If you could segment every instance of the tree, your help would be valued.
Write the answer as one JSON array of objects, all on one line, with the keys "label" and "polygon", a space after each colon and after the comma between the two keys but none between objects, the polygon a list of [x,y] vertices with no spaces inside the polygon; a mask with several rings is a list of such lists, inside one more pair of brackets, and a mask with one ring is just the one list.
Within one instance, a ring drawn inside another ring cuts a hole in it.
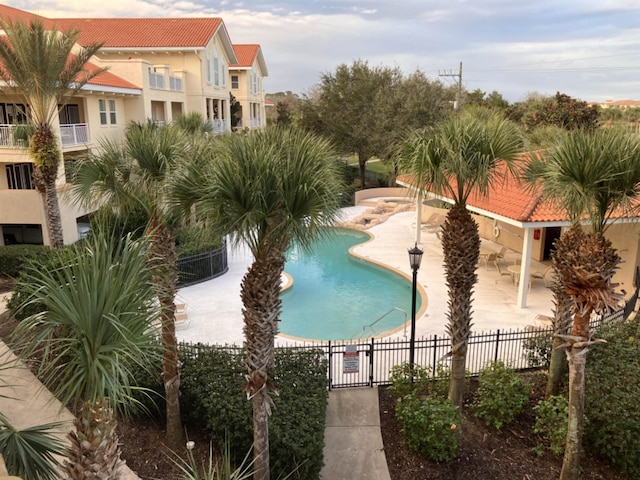
[{"label": "tree", "polygon": [[514,104],[506,110],[507,117],[514,121],[521,122],[530,130],[540,126],[553,125],[568,130],[584,129],[590,131],[598,129],[600,109],[597,105],[589,106],[586,102],[577,100],[565,94],[559,92],[553,97],[544,97],[538,94],[531,94],[525,102]]},{"label": "tree", "polygon": [[90,239],[75,244],[69,249],[54,251],[62,268],[44,269],[37,264],[28,267],[19,282],[32,291],[35,300],[44,306],[46,312],[33,315],[20,322],[15,333],[20,344],[22,357],[37,366],[39,375],[43,382],[60,399],[62,407],[70,405],[76,413],[75,430],[68,433],[71,443],[65,464],[65,478],[80,480],[87,478],[114,478],[119,455],[114,412],[125,415],[137,406],[133,398],[135,372],[146,368],[154,360],[155,350],[151,325],[158,313],[151,307],[152,291],[149,281],[150,271],[146,264],[146,244],[128,238],[116,240],[103,232],[93,232]]},{"label": "tree", "polygon": [[198,112],[193,111],[183,115],[178,116],[174,123],[187,134],[191,136],[205,135],[213,133],[213,125],[204,119],[202,115]]},{"label": "tree", "polygon": [[102,44],[91,44],[83,48],[74,48],[80,32],[72,29],[62,32],[56,30],[46,31],[42,22],[32,21],[28,26],[25,22],[0,19],[0,26],[7,34],[0,43],[0,78],[5,81],[9,89],[24,99],[29,108],[29,120],[35,127],[35,133],[31,136],[29,144],[29,153],[34,163],[34,184],[43,197],[45,216],[50,245],[56,248],[63,247],[64,241],[57,192],[55,184],[62,152],[55,136],[51,129],[52,123],[60,107],[66,99],[74,95],[93,78],[103,73],[105,69],[88,71],[83,67],[99,49]]},{"label": "tree", "polygon": [[451,379],[449,397],[452,405],[462,407],[462,402],[467,345],[472,319],[472,298],[473,288],[477,280],[476,270],[479,256],[480,240],[477,224],[466,207],[469,196],[474,192],[487,196],[492,185],[502,180],[501,163],[510,171],[521,148],[521,141],[518,131],[511,123],[488,112],[474,111],[448,120],[429,130],[414,133],[401,147],[400,154],[406,171],[413,175],[415,186],[451,198],[454,203],[449,211],[442,229],[445,275],[449,293],[448,325],[447,330],[451,338]]},{"label": "tree", "polygon": [[230,92],[230,109],[231,127],[232,129],[236,128],[242,119],[242,107],[235,97]]},{"label": "tree", "polygon": [[[554,262],[561,288],[572,301],[573,322],[570,335],[558,335],[564,342],[561,346],[566,347],[569,366],[569,418],[564,460],[561,475],[561,480],[573,480],[579,477],[579,458],[582,440],[584,400],[584,376],[588,347],[599,341],[590,339],[589,320],[593,312],[602,313],[616,306],[619,299],[612,279],[621,260],[611,243],[604,235],[614,213],[634,213],[639,195],[638,186],[640,182],[640,141],[635,137],[614,129],[602,129],[594,132],[576,131],[543,157],[534,157],[525,172],[528,179],[537,182],[543,190],[544,196],[553,200],[569,213],[572,225],[557,244]],[[586,215],[590,221],[591,231],[587,234],[578,223]]]},{"label": "tree", "polygon": [[167,444],[172,450],[182,446],[183,434],[180,413],[179,391],[180,383],[177,344],[175,329],[175,301],[178,277],[176,263],[175,236],[172,228],[176,223],[173,213],[168,207],[170,179],[180,167],[180,161],[186,154],[187,144],[184,131],[171,125],[160,127],[149,121],[145,124],[132,124],[128,127],[124,144],[108,141],[103,142],[98,151],[92,153],[80,163],[72,193],[79,202],[94,207],[105,203],[123,215],[137,207],[146,211],[149,219],[144,234],[150,245],[148,261],[153,273],[151,279],[161,308],[163,359],[163,378],[165,387]]},{"label": "tree", "polygon": [[333,225],[339,208],[340,174],[338,159],[327,142],[307,133],[269,127],[243,136],[233,135],[218,139],[207,161],[190,164],[192,170],[176,178],[177,201],[187,208],[193,202],[198,218],[203,218],[222,235],[231,234],[236,246],[245,242],[255,259],[242,280],[241,291],[243,310],[247,373],[246,393],[253,403],[254,457],[255,479],[266,480],[270,479],[268,421],[272,403],[270,393],[274,388],[269,379],[269,373],[274,363],[274,339],[278,329],[278,318],[281,310],[280,289],[285,260],[284,254],[293,242],[308,249],[313,239],[325,232],[324,227]]}]

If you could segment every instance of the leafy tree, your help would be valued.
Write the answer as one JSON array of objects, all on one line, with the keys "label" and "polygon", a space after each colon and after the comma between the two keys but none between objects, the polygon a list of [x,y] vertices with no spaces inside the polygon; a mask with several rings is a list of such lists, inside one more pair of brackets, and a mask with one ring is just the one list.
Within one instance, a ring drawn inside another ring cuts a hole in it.
[{"label": "leafy tree", "polygon": [[504,179],[500,167],[502,162],[510,171],[522,145],[517,129],[509,122],[487,112],[468,111],[457,117],[451,118],[431,129],[414,133],[401,148],[400,155],[407,172],[413,175],[413,183],[417,186],[450,198],[454,201],[442,229],[445,275],[449,293],[447,330],[451,338],[451,374],[449,398],[453,406],[462,406],[467,345],[472,319],[472,292],[477,279],[476,271],[479,257],[480,241],[478,226],[465,206],[469,197],[475,191],[487,196],[492,185]]},{"label": "leafy tree", "polygon": [[15,333],[23,358],[35,363],[43,383],[60,399],[62,406],[71,405],[77,413],[74,430],[69,433],[71,445],[67,452],[68,460],[65,464],[66,478],[81,480],[85,478],[85,469],[93,472],[96,478],[114,478],[119,455],[114,412],[126,415],[137,406],[132,399],[134,372],[145,368],[154,360],[153,323],[159,313],[150,306],[153,294],[149,280],[151,273],[146,264],[146,245],[128,238],[116,240],[102,232],[83,242],[78,242],[68,249],[56,250],[61,268],[43,270],[34,264],[20,280],[26,288],[30,288],[36,301],[44,305],[46,312],[33,315],[19,323]]},{"label": "leafy tree", "polygon": [[339,203],[340,183],[337,157],[326,142],[310,134],[278,128],[269,127],[243,136],[233,135],[218,139],[207,161],[190,163],[191,170],[176,178],[177,201],[186,207],[193,201],[197,213],[221,234],[230,234],[237,244],[245,243],[255,259],[242,280],[241,291],[243,309],[247,375],[246,393],[253,403],[254,457],[255,479],[266,480],[270,479],[268,420],[272,404],[271,392],[275,387],[269,382],[269,374],[274,364],[274,341],[281,309],[280,286],[286,251],[293,241],[307,249],[313,240],[335,221]]},{"label": "leafy tree", "polygon": [[600,109],[595,105],[589,106],[586,102],[577,100],[565,94],[559,92],[553,97],[540,97],[539,95],[531,96],[526,102],[515,104],[507,109],[506,114],[511,120],[523,123],[527,129],[548,125],[554,125],[567,130],[583,129],[589,131],[595,130],[598,126]]},{"label": "leafy tree", "polygon": [[[569,364],[569,420],[561,480],[577,480],[579,473],[579,457],[582,441],[586,353],[589,346],[598,342],[592,340],[589,330],[589,320],[592,312],[602,313],[616,306],[619,298],[612,280],[621,259],[604,234],[614,212],[632,213],[636,209],[640,179],[640,140],[615,129],[603,129],[592,132],[577,130],[543,157],[532,157],[524,175],[531,181],[539,183],[545,197],[552,199],[568,213],[573,225],[556,244],[553,260],[559,283],[564,294],[570,298],[573,317],[570,335],[557,333],[564,342],[560,347],[566,347]],[[591,231],[585,234],[579,223],[585,214],[590,219]]]},{"label": "leafy tree", "polygon": [[[110,141],[103,142],[100,149],[90,154],[79,166],[76,181],[71,192],[78,201],[93,207],[106,203],[124,217],[130,212],[145,211],[148,221],[144,234],[150,243],[149,266],[153,268],[152,280],[161,309],[163,357],[163,376],[165,384],[167,443],[170,448],[177,449],[182,445],[183,434],[180,414],[179,389],[180,383],[175,325],[175,301],[178,277],[176,262],[175,228],[176,222],[172,210],[167,208],[169,196],[170,180],[178,169],[187,151],[187,144],[184,131],[172,125],[157,127],[152,121],[145,124],[130,124],[123,144]],[[192,136],[192,145],[197,143]]]},{"label": "leafy tree", "polygon": [[292,122],[292,118],[289,105],[283,102],[279,102],[276,104],[277,116],[276,121],[276,125],[280,126],[285,127],[291,126]]},{"label": "leafy tree", "polygon": [[234,96],[230,92],[230,111],[231,125],[232,129],[236,128],[242,119],[242,109],[241,105]]},{"label": "leafy tree", "polygon": [[7,84],[7,89],[23,98],[28,107],[29,122],[35,127],[35,132],[30,136],[29,153],[34,163],[34,182],[37,190],[42,194],[47,228],[50,244],[55,248],[63,247],[64,242],[57,191],[55,183],[62,154],[55,135],[50,128],[60,106],[93,78],[103,73],[106,69],[99,69],[89,72],[83,67],[99,49],[102,44],[92,44],[80,49],[74,49],[80,31],[71,29],[61,33],[55,28],[47,32],[42,22],[33,20],[28,26],[25,22],[0,19],[0,26],[6,34],[0,44],[0,78]]}]

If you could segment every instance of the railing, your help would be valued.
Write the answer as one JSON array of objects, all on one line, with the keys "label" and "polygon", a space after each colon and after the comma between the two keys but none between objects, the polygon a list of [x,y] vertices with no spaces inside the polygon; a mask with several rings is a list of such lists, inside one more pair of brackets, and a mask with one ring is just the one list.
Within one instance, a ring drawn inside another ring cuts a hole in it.
[{"label": "railing", "polygon": [[260,118],[251,118],[250,121],[251,128],[257,128],[261,126],[261,122]]},{"label": "railing", "polygon": [[174,76],[169,76],[169,80],[170,90],[172,91],[176,91],[180,92],[183,90],[182,83],[182,78]]},{"label": "railing", "polygon": [[164,75],[155,73],[153,72],[149,72],[149,80],[150,88],[159,89],[165,89],[165,82]]},{"label": "railing", "polygon": [[397,307],[394,307],[388,311],[374,321],[370,324],[363,327],[361,332],[355,334],[351,337],[351,341],[357,338],[360,339],[364,337],[364,333],[369,329],[370,335],[376,333],[373,327],[388,316],[396,311],[400,312],[404,315],[405,335],[406,337],[406,326],[408,317],[407,312]]},{"label": "railing", "polygon": [[0,124],[0,146],[5,147],[26,147],[28,144],[28,142],[22,139],[15,139],[15,132],[18,126],[14,124]]},{"label": "railing", "polygon": [[222,246],[216,249],[210,251],[180,258],[177,260],[178,276],[179,277],[178,284],[181,287],[192,285],[198,283],[214,278],[223,274],[228,270],[226,240],[224,240]]},{"label": "railing", "polygon": [[[328,367],[327,376],[329,389],[350,387],[382,385],[390,383],[389,374],[392,367],[409,361],[409,340],[388,340],[372,338],[368,340],[330,342],[289,343],[278,348],[311,349],[321,350],[328,359]],[[501,331],[472,334],[468,340],[466,370],[472,376],[477,376],[489,363],[500,360],[513,369],[522,370],[541,367],[541,352],[537,351],[535,342],[540,339],[550,341],[554,331],[548,329]],[[415,364],[428,368],[433,376],[437,376],[439,364],[448,362],[448,355],[451,346],[449,337],[436,335],[426,338],[415,339]],[[590,329],[595,329],[604,323],[625,318],[622,309],[608,316],[593,319],[590,324]],[[240,352],[240,347],[232,346],[224,346],[231,351]],[[198,348],[192,344],[186,344],[187,348]]]},{"label": "railing", "polygon": [[66,124],[60,125],[61,145],[63,146],[84,145],[89,143],[89,133],[88,126],[85,122],[80,124]]},{"label": "railing", "polygon": [[227,130],[227,121],[224,119],[212,119],[214,120],[209,120],[209,122],[212,126],[213,130],[213,132],[217,134],[226,132]]}]

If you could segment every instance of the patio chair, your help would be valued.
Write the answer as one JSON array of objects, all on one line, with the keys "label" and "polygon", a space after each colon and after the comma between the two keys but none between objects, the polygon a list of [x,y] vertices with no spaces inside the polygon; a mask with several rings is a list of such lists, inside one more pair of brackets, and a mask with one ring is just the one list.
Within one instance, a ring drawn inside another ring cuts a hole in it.
[{"label": "patio chair", "polygon": [[550,288],[555,281],[555,274],[553,266],[549,266],[543,271],[534,271],[530,273],[531,280],[537,279],[543,280],[545,288]]},{"label": "patio chair", "polygon": [[188,313],[187,304],[185,303],[175,303],[175,325],[176,329],[182,329],[187,328],[190,322],[190,318]]},{"label": "patio chair", "polygon": [[488,254],[480,254],[479,259],[479,263],[483,263],[484,264],[486,269],[488,270],[488,265],[497,261],[497,253],[490,253]]},{"label": "patio chair", "polygon": [[509,249],[505,246],[503,246],[497,254],[497,261],[504,260],[505,260],[505,255],[507,254],[508,250]]},{"label": "patio chair", "polygon": [[[493,262],[496,267],[499,277],[504,276],[509,276],[512,280],[513,283],[513,278],[512,274],[508,271],[507,270],[503,270],[498,260],[497,259]],[[496,280],[497,284],[498,280]]]}]

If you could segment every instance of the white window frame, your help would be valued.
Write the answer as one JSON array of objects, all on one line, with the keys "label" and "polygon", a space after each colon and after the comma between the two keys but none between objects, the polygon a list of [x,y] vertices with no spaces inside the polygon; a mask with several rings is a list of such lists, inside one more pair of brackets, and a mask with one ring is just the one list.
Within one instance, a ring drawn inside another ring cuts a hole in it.
[{"label": "white window frame", "polygon": [[207,50],[206,55],[206,80],[209,85],[211,82],[211,61],[209,52]]},{"label": "white window frame", "polygon": [[116,101],[117,100],[112,99],[111,98],[108,102],[109,108],[109,122],[112,126],[117,124]]},{"label": "white window frame", "polygon": [[213,63],[214,75],[214,85],[217,87],[221,86],[220,85],[220,62],[217,47],[214,47],[213,51],[214,53]]},{"label": "white window frame", "polygon": [[[231,89],[239,89],[239,75],[231,75]],[[235,77],[235,81],[234,79]]]},{"label": "white window frame", "polygon": [[98,100],[99,104],[99,108],[100,124],[102,126],[107,126],[108,124],[107,103],[105,99],[100,99]]}]

